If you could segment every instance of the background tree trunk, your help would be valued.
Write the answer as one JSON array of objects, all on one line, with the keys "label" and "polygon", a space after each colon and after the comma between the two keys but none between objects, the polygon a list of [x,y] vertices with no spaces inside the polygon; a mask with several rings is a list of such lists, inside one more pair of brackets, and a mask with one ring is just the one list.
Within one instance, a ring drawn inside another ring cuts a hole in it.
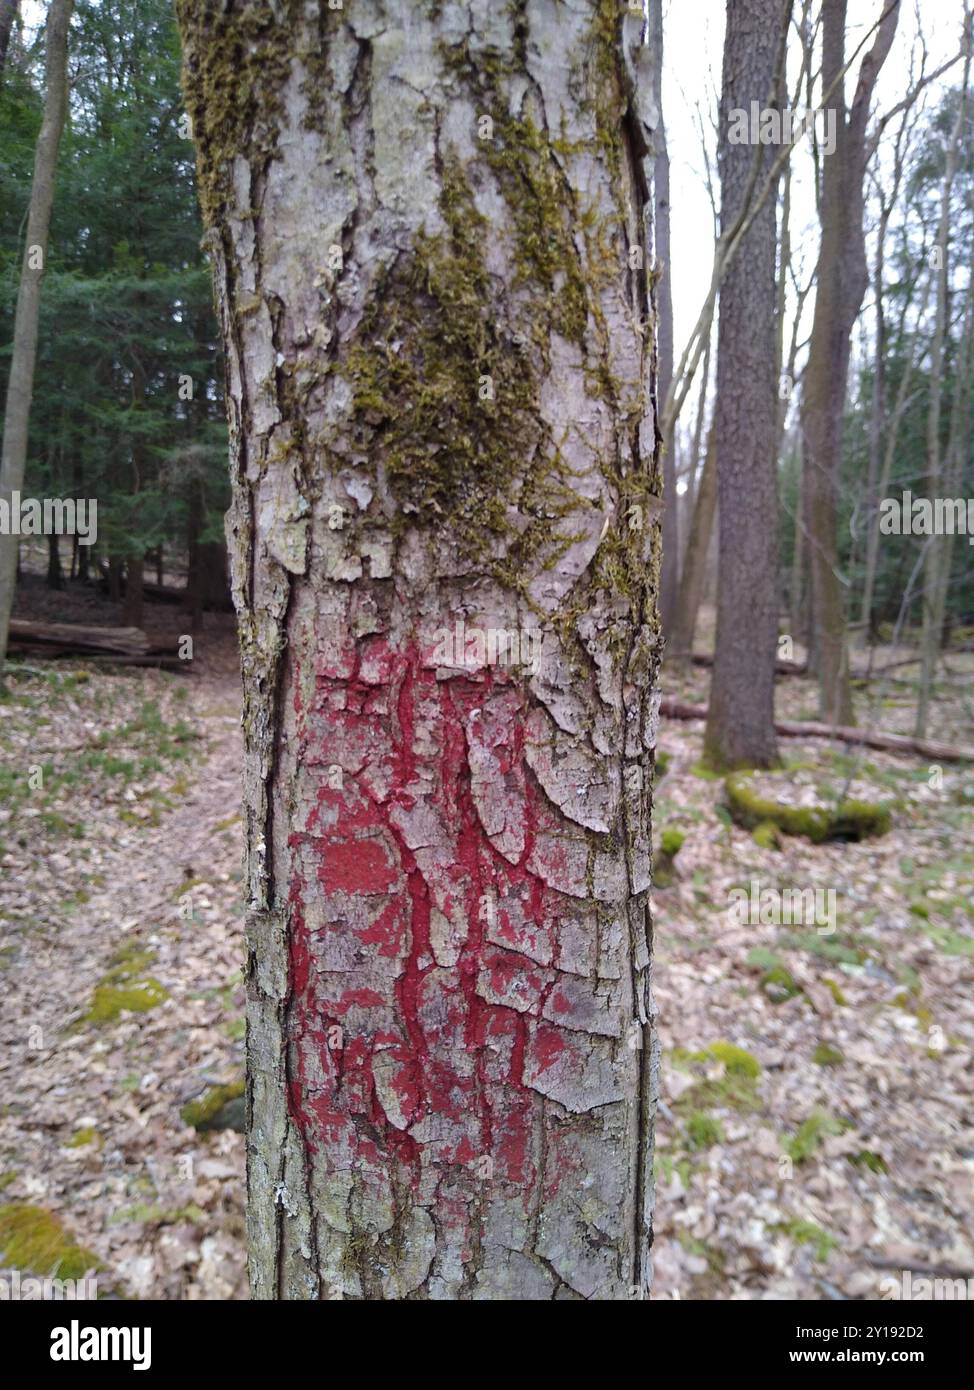
[{"label": "background tree trunk", "polygon": [[[774,673],[778,630],[777,495],[776,451],[778,399],[775,344],[776,284],[776,208],[774,196],[768,196],[752,223],[720,289],[714,435],[717,466],[719,565],[716,648],[704,748],[705,760],[718,767],[771,766],[778,760],[774,724]],[[754,185],[762,185],[776,149],[729,141],[732,110],[750,110],[752,101],[763,108],[774,101],[779,56],[783,48],[784,0],[728,0],[724,52],[718,152],[721,184],[721,219],[724,230],[736,220]]]},{"label": "background tree trunk", "polygon": [[18,8],[18,0],[0,0],[0,81],[2,81],[8,51],[11,32]]},{"label": "background tree trunk", "polygon": [[[48,235],[54,192],[54,177],[67,103],[67,35],[74,0],[51,0],[46,27],[46,88],[44,114],[37,141],[23,260],[16,310],[10,371],[8,380],[0,472],[0,495],[9,500],[11,493],[22,489],[27,452],[30,412],[37,350],[41,281],[47,261]],[[0,681],[2,676],[17,570],[18,536],[3,534],[0,538]]]},{"label": "background tree trunk", "polygon": [[846,726],[854,724],[846,638],[845,602],[838,561],[837,516],[842,450],[842,438],[851,334],[868,282],[863,225],[866,130],[874,85],[892,44],[899,13],[899,0],[881,0],[882,16],[873,46],[863,59],[852,105],[847,108],[844,95],[846,0],[823,0],[822,85],[827,105],[836,111],[836,148],[823,159],[820,247],[813,327],[803,385],[801,416],[804,441],[803,470],[803,518],[807,530],[811,606],[822,718]]},{"label": "background tree trunk", "polygon": [[[939,266],[936,273],[936,318],[930,353],[930,377],[927,420],[927,457],[924,483],[927,496],[934,499],[941,495],[941,484],[943,480],[941,428],[944,349],[948,326],[951,201],[966,113],[971,60],[970,28],[965,8],[964,40],[965,46],[964,70],[956,118],[946,149],[937,240]],[[931,536],[924,560],[922,596],[921,672],[915,731],[918,738],[926,735],[931,695],[942,638],[945,597],[952,551],[951,536]],[[955,377],[955,391],[962,391],[960,379]]]},{"label": "background tree trunk", "polygon": [[144,556],[140,554],[128,556],[125,565],[125,589],[122,620],[123,626],[142,627],[144,607]]},{"label": "background tree trunk", "polygon": [[[405,0],[341,12],[286,3],[259,20],[215,0],[179,0],[188,99],[226,351],[234,494],[228,529],[244,671],[249,917],[249,1220],[255,1298],[626,1299],[648,1286],[657,1059],[649,987],[649,807],[657,719],[659,475],[649,373],[653,344],[645,270],[629,268],[629,246],[643,244],[647,154],[634,96],[640,30],[596,2],[556,11],[541,3],[428,12]],[[519,644],[516,661],[484,650],[507,633]]]},{"label": "background tree trunk", "polygon": [[[663,33],[662,0],[649,0],[647,41],[653,69],[653,94],[659,110],[658,122],[653,141],[653,183],[656,263],[663,269],[656,288],[658,353],[657,362],[657,394],[660,401],[665,401],[672,381],[674,352],[670,219],[670,170],[662,103]],[[680,499],[677,490],[675,439],[672,434],[665,442],[663,455],[664,501],[660,595],[660,614],[664,636],[672,631],[676,615],[681,564],[679,530]]]},{"label": "background tree trunk", "polygon": [[691,655],[698,614],[703,595],[717,499],[717,475],[714,431],[711,427],[700,483],[697,488],[691,525],[686,547],[674,632],[667,646],[679,663],[688,660]]}]

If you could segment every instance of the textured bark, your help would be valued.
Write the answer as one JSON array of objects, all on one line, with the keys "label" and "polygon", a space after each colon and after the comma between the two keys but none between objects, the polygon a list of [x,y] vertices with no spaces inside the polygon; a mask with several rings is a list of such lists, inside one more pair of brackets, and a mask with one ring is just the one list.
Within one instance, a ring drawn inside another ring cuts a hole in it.
[{"label": "textured bark", "polygon": [[823,718],[845,725],[854,723],[849,677],[844,598],[838,562],[837,519],[843,423],[851,334],[868,282],[863,224],[864,210],[863,186],[867,153],[866,130],[874,85],[892,44],[899,13],[899,0],[880,0],[882,13],[873,46],[863,59],[852,104],[847,108],[844,95],[845,36],[847,0],[823,0],[822,89],[833,92],[826,104],[836,109],[836,148],[823,159],[820,248],[816,276],[816,299],[808,361],[804,376],[801,418],[804,441],[803,476],[803,514],[807,533],[812,617],[819,678],[820,708]]},{"label": "textured bark", "polygon": [[[255,1298],[627,1299],[648,1288],[657,1049],[650,991],[650,786],[657,723],[659,472],[650,372],[654,341],[645,271],[628,254],[645,243],[646,147],[635,99],[639,31],[611,5],[358,3],[346,7],[180,2],[187,99],[196,137],[202,201],[226,348],[233,498],[228,531],[244,669],[249,918],[249,1225]],[[521,664],[490,659],[470,633],[519,634]],[[540,635],[540,660],[525,662],[524,633]]]},{"label": "textured bark", "polygon": [[[774,671],[778,625],[776,437],[777,399],[775,344],[776,277],[776,199],[768,197],[753,221],[720,289],[714,434],[717,472],[719,557],[716,648],[708,720],[704,743],[705,759],[715,767],[771,766],[778,758],[774,729]],[[729,0],[725,35],[719,143],[722,228],[736,220],[754,182],[762,183],[775,154],[774,148],[730,143],[731,111],[769,103],[774,91],[784,12],[783,0]],[[764,153],[764,163],[756,177],[754,166],[756,153]]]},{"label": "textured bark", "polygon": [[[51,0],[46,27],[46,88],[44,114],[37,141],[21,273],[15,317],[13,343],[7,389],[0,468],[0,494],[9,501],[11,493],[22,489],[26,461],[30,412],[38,338],[41,282],[47,259],[47,242],[54,192],[54,176],[67,102],[67,35],[74,0]],[[0,679],[2,674],[16,578],[19,547],[16,535],[1,535],[0,540]]]},{"label": "textured bark", "polygon": [[[662,0],[648,0],[648,38],[653,74],[652,91],[661,110],[653,141],[653,188],[656,262],[661,271],[657,287],[657,396],[661,402],[666,400],[672,380],[674,355],[670,219],[670,167],[662,108],[663,32]],[[662,460],[664,503],[660,591],[660,614],[663,633],[668,640],[676,619],[681,563],[679,533],[679,500],[673,435],[665,440]]]}]

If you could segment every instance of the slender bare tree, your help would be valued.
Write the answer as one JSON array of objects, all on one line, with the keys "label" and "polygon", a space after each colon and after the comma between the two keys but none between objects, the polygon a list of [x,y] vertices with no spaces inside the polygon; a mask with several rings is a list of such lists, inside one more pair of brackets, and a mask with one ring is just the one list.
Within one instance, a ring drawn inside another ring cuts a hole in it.
[{"label": "slender bare tree", "polygon": [[[664,45],[663,0],[648,0],[648,44],[653,70],[652,93],[659,109],[658,122],[654,134],[652,154],[656,262],[659,269],[656,291],[658,356],[657,361],[657,393],[661,401],[666,399],[672,382],[674,347],[670,219],[670,168],[661,95]],[[669,639],[675,619],[681,566],[679,512],[674,432],[670,431],[663,442],[664,510],[662,526],[662,545],[660,611],[664,635]]]},{"label": "slender bare tree", "polygon": [[2,80],[8,51],[10,37],[19,6],[19,0],[0,0],[0,80]]},{"label": "slender bare tree", "polygon": [[[955,119],[946,147],[941,193],[940,215],[936,243],[936,314],[930,353],[930,386],[927,415],[927,448],[925,486],[928,496],[934,498],[939,494],[944,474],[941,437],[942,387],[945,341],[948,329],[948,306],[953,186],[957,171],[967,109],[972,50],[971,12],[965,3],[963,33],[964,70]],[[930,537],[924,559],[922,599],[921,675],[915,731],[918,738],[926,735],[934,676],[941,645],[950,559],[953,552],[948,536]],[[958,379],[956,389],[962,392],[966,384]]]},{"label": "slender bare tree", "polygon": [[[46,87],[44,112],[37,140],[23,259],[15,317],[0,466],[0,495],[10,504],[11,495],[22,488],[27,456],[29,423],[38,342],[41,283],[47,260],[50,217],[53,204],[57,158],[67,105],[67,37],[74,0],[51,0],[46,23]],[[0,675],[2,679],[16,578],[18,547],[17,534],[0,534]]]},{"label": "slender bare tree", "polygon": [[821,235],[816,277],[816,300],[808,359],[804,374],[801,407],[803,438],[803,519],[807,531],[814,647],[822,717],[843,726],[854,723],[846,638],[845,602],[838,558],[838,494],[842,447],[842,431],[852,329],[860,310],[868,279],[864,232],[864,180],[868,152],[867,129],[874,86],[894,40],[901,0],[880,0],[883,6],[872,46],[862,60],[852,103],[847,105],[845,94],[847,0],[822,0],[822,86],[830,108],[836,111],[836,148],[822,159]]}]

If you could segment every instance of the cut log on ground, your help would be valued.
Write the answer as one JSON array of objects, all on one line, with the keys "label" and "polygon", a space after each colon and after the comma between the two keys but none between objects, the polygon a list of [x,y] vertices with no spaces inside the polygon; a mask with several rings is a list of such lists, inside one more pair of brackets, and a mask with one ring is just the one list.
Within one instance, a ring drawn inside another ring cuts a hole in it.
[{"label": "cut log on ground", "polygon": [[[778,658],[775,663],[775,675],[802,676],[808,673],[807,663],[799,662],[793,660]],[[693,653],[691,658],[692,664],[702,667],[713,667],[714,657],[709,653]]]},{"label": "cut log on ground", "polygon": [[185,669],[190,663],[179,658],[177,639],[150,639],[142,629],[135,627],[106,627],[38,622],[14,618],[10,624],[8,651],[12,654],[21,654],[44,658],[80,656],[94,660],[108,661],[113,664],[162,666],[168,669]]},{"label": "cut log on ground", "polygon": [[[974,762],[974,748],[948,744],[930,740],[860,729],[847,726],[834,726],[819,722],[782,721],[775,721],[776,732],[783,737],[810,738],[823,738],[878,750],[929,758],[933,761],[958,762],[963,761]],[[661,702],[660,713],[665,718],[706,721],[708,706],[692,704],[673,699],[664,698]]]}]

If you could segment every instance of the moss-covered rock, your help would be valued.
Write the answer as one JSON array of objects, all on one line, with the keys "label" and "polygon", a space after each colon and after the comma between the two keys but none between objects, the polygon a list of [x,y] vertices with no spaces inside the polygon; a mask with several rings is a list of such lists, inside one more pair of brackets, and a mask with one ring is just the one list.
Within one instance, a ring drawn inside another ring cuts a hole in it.
[{"label": "moss-covered rock", "polygon": [[242,1133],[245,1129],[245,1081],[240,1081],[212,1087],[199,1098],[183,1106],[180,1113],[184,1122],[200,1132],[228,1129],[232,1129]]},{"label": "moss-covered rock", "polygon": [[832,840],[860,840],[888,832],[891,821],[888,805],[857,798],[830,801],[810,787],[798,786],[774,774],[736,771],[725,778],[727,802],[733,819],[744,828],[754,831],[758,827],[772,826],[782,833],[794,836],[803,836],[816,843]]},{"label": "moss-covered rock", "polygon": [[67,1234],[60,1219],[49,1210],[21,1203],[11,1203],[0,1207],[0,1265],[28,1271],[42,1277],[48,1276],[61,1279],[82,1279],[87,1272],[104,1267],[96,1256],[80,1246]]}]

